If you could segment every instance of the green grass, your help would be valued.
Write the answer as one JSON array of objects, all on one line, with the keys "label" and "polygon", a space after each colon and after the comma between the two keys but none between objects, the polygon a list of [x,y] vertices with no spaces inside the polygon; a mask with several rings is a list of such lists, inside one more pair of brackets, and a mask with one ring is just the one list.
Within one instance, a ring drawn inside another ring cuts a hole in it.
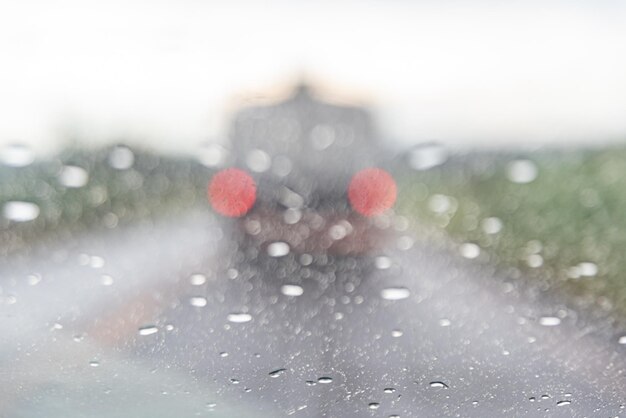
[{"label": "green grass", "polygon": [[[35,203],[40,209],[40,214],[35,220],[22,223],[9,222],[0,215],[0,256],[8,256],[17,251],[29,250],[35,242],[67,239],[71,234],[88,229],[111,228],[179,212],[196,205],[204,199],[203,194],[212,171],[190,158],[163,157],[149,152],[134,149],[135,161],[131,169],[117,170],[109,165],[107,160],[110,149],[91,150],[68,148],[59,156],[23,167],[12,167],[0,166],[0,208],[8,201],[25,201]],[[66,188],[60,182],[58,175],[63,165],[78,165],[89,172],[89,182],[83,188]]]},{"label": "green grass", "polygon": [[[521,156],[508,154],[476,154],[453,158],[444,165],[426,172],[413,172],[404,177],[401,188],[400,212],[416,216],[424,224],[437,226],[458,241],[476,243],[491,261],[501,266],[515,267],[526,275],[543,281],[545,287],[567,292],[585,299],[589,303],[604,305],[609,301],[620,310],[626,310],[626,161],[626,148],[600,150],[558,151],[545,151],[526,154],[522,158],[532,160],[538,168],[538,177],[529,184],[513,183],[507,176],[507,164]],[[593,277],[572,278],[572,268],[582,262],[596,263],[599,272]],[[445,213],[437,213],[431,208],[435,194],[447,195],[453,203],[451,209]],[[484,231],[481,224],[487,217],[498,217],[502,222],[503,228],[498,234],[490,234]]]},{"label": "green grass", "polygon": [[[496,265],[519,270],[524,275],[541,283],[541,289],[563,291],[585,302],[606,307],[608,301],[626,315],[626,151],[626,147],[599,150],[545,151],[523,154],[499,153],[477,153],[453,156],[442,166],[425,171],[405,171],[398,167],[397,178],[401,179],[398,211],[461,242],[471,242],[481,246],[481,257]],[[81,229],[110,228],[111,218],[121,225],[179,212],[196,205],[206,205],[206,186],[213,172],[191,158],[170,158],[135,150],[135,163],[130,170],[115,170],[107,164],[108,149],[98,150],[68,150],[57,158],[21,168],[0,167],[0,204],[13,200],[31,201],[39,205],[42,214],[34,221],[19,225],[0,219],[0,256],[10,256],[14,251],[28,250],[35,241],[64,239]],[[519,158],[531,159],[538,168],[538,177],[529,184],[517,184],[507,179],[507,164]],[[78,189],[68,189],[59,184],[58,173],[63,164],[75,164],[87,169],[91,178],[86,186]],[[583,262],[595,263],[599,270],[594,277],[572,278],[572,268]],[[481,224],[488,217],[500,218],[503,227],[499,233],[489,235]],[[448,210],[438,213],[431,207],[438,200],[450,203]]]}]

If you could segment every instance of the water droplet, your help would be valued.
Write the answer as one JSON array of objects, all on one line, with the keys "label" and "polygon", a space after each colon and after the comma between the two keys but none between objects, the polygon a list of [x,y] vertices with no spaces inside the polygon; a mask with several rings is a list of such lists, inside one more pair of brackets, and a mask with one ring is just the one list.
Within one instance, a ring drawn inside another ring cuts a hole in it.
[{"label": "water droplet", "polygon": [[381,293],[381,297],[386,300],[400,300],[408,298],[410,295],[410,290],[404,287],[390,287],[382,290]]},{"label": "water droplet", "polygon": [[449,212],[453,207],[451,198],[445,195],[439,194],[435,194],[429,198],[428,202],[428,206],[431,211],[441,214]]},{"label": "water droplet", "polygon": [[469,259],[473,259],[477,258],[480,254],[480,248],[477,244],[473,243],[465,243],[460,246],[461,255],[466,258]]},{"label": "water droplet", "polygon": [[369,403],[368,408],[371,410],[375,410],[379,409],[380,405],[380,404],[376,402],[371,402],[373,403]]},{"label": "water droplet", "polygon": [[403,335],[403,331],[399,329],[395,329],[391,331],[391,336],[395,338],[401,337]]},{"label": "water droplet", "polygon": [[435,388],[439,388],[448,389],[449,387],[448,385],[441,381],[434,381],[429,383],[430,387]]},{"label": "water droplet", "polygon": [[403,250],[404,251],[408,250],[412,248],[414,244],[414,239],[409,236],[403,236],[399,238],[396,245],[399,250]]},{"label": "water droplet", "polygon": [[595,263],[591,262],[582,262],[578,264],[578,269],[580,276],[587,277],[592,277],[598,274],[598,267]]},{"label": "water droplet", "polygon": [[42,279],[41,275],[37,274],[31,274],[27,276],[27,281],[28,285],[33,286],[34,286],[40,283]]},{"label": "water droplet", "polygon": [[292,284],[287,284],[282,286],[281,287],[281,293],[287,296],[299,296],[303,294],[303,289],[301,286]]},{"label": "water droplet", "polygon": [[440,165],[446,162],[448,158],[448,150],[442,145],[433,143],[431,144],[425,144],[417,147],[412,150],[409,155],[409,164],[413,169],[422,171],[423,170],[427,170]]},{"label": "water droplet", "polygon": [[89,362],[89,364],[90,366],[96,368],[94,367],[98,367],[100,366],[100,362],[95,360],[93,360]]},{"label": "water droplet", "polygon": [[483,231],[488,234],[496,234],[500,232],[503,226],[502,222],[499,218],[495,217],[484,218],[481,224]]},{"label": "water droplet", "polygon": [[619,337],[618,342],[619,344],[626,345],[626,335]]},{"label": "water droplet", "polygon": [[23,145],[12,144],[4,147],[0,153],[0,161],[4,164],[8,166],[15,167],[24,167],[29,165],[34,162],[34,155],[30,148]]},{"label": "water droplet", "polygon": [[[17,303],[17,299],[15,295],[7,295],[4,300],[7,305],[12,305],[16,303]],[[2,301],[1,297],[0,300],[1,301]]]},{"label": "water droplet", "polygon": [[261,173],[267,171],[271,166],[271,160],[270,155],[260,149],[256,149],[249,152],[246,157],[245,161],[250,170],[254,172]]},{"label": "water droplet", "polygon": [[507,168],[507,176],[509,180],[515,183],[524,184],[529,183],[535,180],[538,174],[538,169],[534,162],[527,160],[517,160],[510,163]]},{"label": "water droplet", "polygon": [[[299,209],[289,208],[284,213],[284,219],[285,223],[292,225],[298,223],[302,217],[302,213]],[[336,236],[339,231],[332,228],[340,227],[343,228],[343,227],[336,225],[331,228],[329,233],[333,239],[337,240],[345,237],[345,233],[341,238]]]},{"label": "water droplet", "polygon": [[451,325],[451,321],[450,320],[446,318],[443,318],[438,321],[439,326],[443,327],[447,327]]},{"label": "water droplet", "polygon": [[198,159],[200,163],[208,167],[216,167],[222,164],[227,156],[227,152],[225,148],[217,144],[207,144],[209,145],[200,148],[198,154]]},{"label": "water droplet", "polygon": [[286,371],[286,369],[282,368],[280,369],[278,369],[271,372],[269,374],[270,377],[275,378],[279,377],[285,373]]},{"label": "water droplet", "polygon": [[105,261],[102,257],[98,256],[91,256],[89,262],[90,267],[94,268],[95,269],[99,269],[103,267],[105,263]]},{"label": "water droplet", "polygon": [[252,320],[252,316],[250,314],[244,313],[232,313],[227,316],[227,320],[234,323],[244,323],[248,322]]},{"label": "water droplet", "polygon": [[224,358],[229,356],[230,355],[226,352],[221,352],[219,353],[220,357]]},{"label": "water droplet", "polygon": [[89,179],[89,174],[85,169],[81,167],[68,165],[68,166],[63,167],[59,175],[59,180],[62,185],[68,188],[78,188],[82,187],[86,185]]},{"label": "water droplet", "polygon": [[288,244],[284,242],[275,242],[268,245],[267,250],[268,255],[272,257],[281,257],[286,255],[290,253],[290,248]]},{"label": "water droplet", "polygon": [[543,326],[556,326],[560,325],[561,321],[561,319],[557,317],[547,316],[539,318],[539,324]]},{"label": "water droplet", "polygon": [[332,126],[323,124],[318,124],[311,130],[310,134],[310,138],[314,149],[320,151],[324,150],[333,144],[335,140],[336,134],[335,130]]},{"label": "water droplet", "polygon": [[190,284],[193,285],[198,286],[202,285],[206,283],[206,276],[202,274],[193,274],[190,278]]},{"label": "water droplet", "polygon": [[114,168],[118,170],[125,170],[130,168],[133,166],[135,157],[133,152],[128,148],[124,146],[117,146],[111,150],[108,159],[109,165]]},{"label": "water droplet", "polygon": [[284,177],[288,175],[292,171],[293,165],[292,161],[286,156],[282,155],[277,155],[274,159],[272,163],[272,170],[276,175],[280,177]]},{"label": "water droplet", "polygon": [[559,406],[566,406],[571,404],[573,402],[570,400],[560,400],[562,401],[558,401],[556,405]]},{"label": "water droplet", "polygon": [[400,418],[400,415],[394,414],[391,415],[390,414],[388,418]]},{"label": "water droplet", "polygon": [[105,274],[101,276],[101,284],[104,286],[111,286],[114,282],[114,280],[112,276]]},{"label": "water droplet", "polygon": [[147,326],[140,327],[138,331],[140,336],[148,336],[154,334],[158,332],[158,328],[153,325],[149,325]]},{"label": "water droplet", "polygon": [[526,261],[527,261],[528,266],[532,268],[537,268],[542,266],[544,261],[543,257],[541,255],[537,254],[532,254],[528,256]]},{"label": "water droplet", "polygon": [[309,266],[313,262],[313,258],[312,255],[308,254],[305,253],[300,256],[300,264],[303,266]]},{"label": "water droplet", "polygon": [[375,258],[375,264],[376,268],[383,270],[383,269],[387,269],[391,267],[391,259],[388,257],[384,256],[380,256]]},{"label": "water droplet", "polygon": [[198,296],[194,296],[196,297],[191,297],[189,300],[190,305],[196,307],[205,307],[207,304],[207,299],[204,297]]},{"label": "water droplet", "polygon": [[239,379],[233,378],[231,378],[230,381],[233,385],[238,385],[240,383]]},{"label": "water droplet", "polygon": [[310,380],[308,380],[304,383],[308,386],[313,386],[317,385],[317,382]]},{"label": "water droplet", "polygon": [[31,221],[35,219],[39,216],[40,212],[40,208],[35,204],[30,202],[16,201],[11,201],[4,204],[3,209],[3,214],[6,219],[16,222],[24,222]]},{"label": "water droplet", "polygon": [[321,377],[317,379],[320,384],[328,384],[332,382],[334,380],[330,377]]},{"label": "water droplet", "polygon": [[389,394],[393,393],[397,390],[394,388],[388,387],[390,388],[387,388],[383,389],[383,392]]}]

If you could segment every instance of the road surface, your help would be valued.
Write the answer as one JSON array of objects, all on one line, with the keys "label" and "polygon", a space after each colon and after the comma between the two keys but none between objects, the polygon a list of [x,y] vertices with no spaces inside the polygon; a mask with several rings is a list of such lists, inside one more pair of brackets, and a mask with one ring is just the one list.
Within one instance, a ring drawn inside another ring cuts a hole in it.
[{"label": "road surface", "polygon": [[0,417],[282,417],[499,417],[504,416],[609,417],[622,415],[626,394],[624,346],[617,343],[618,332],[609,322],[569,310],[563,301],[538,296],[536,289],[522,280],[510,278],[478,260],[466,260],[448,246],[420,239],[417,233],[398,232],[392,242],[371,254],[354,257],[304,256],[293,253],[280,257],[234,251],[227,227],[206,212],[192,212],[179,217],[105,232],[88,232],[51,246],[39,245],[2,263],[0,274]]}]

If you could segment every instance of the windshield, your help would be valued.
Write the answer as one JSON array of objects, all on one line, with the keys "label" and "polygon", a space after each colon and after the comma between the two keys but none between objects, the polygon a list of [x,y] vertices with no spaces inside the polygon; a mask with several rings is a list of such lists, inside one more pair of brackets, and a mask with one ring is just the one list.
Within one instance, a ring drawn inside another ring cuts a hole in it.
[{"label": "windshield", "polygon": [[16,2],[0,15],[0,38],[8,76],[0,79],[0,344],[0,417],[384,417],[621,416],[625,403],[626,296],[622,250],[625,239],[626,175],[626,61],[619,53],[626,37],[624,5],[614,2],[463,3],[293,2],[120,2]]}]

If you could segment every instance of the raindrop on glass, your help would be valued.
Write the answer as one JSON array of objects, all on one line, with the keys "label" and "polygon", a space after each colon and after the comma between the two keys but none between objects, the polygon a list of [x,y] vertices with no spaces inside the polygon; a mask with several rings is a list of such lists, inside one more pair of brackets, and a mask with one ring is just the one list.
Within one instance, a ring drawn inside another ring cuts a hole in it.
[{"label": "raindrop on glass", "polygon": [[446,318],[443,318],[438,321],[439,326],[443,327],[447,327],[451,325],[451,321],[450,320]]},{"label": "raindrop on glass", "polygon": [[481,226],[484,232],[488,234],[495,234],[499,233],[502,229],[503,225],[502,221],[496,217],[490,217],[485,219],[481,222]]},{"label": "raindrop on glass", "polygon": [[463,243],[460,248],[461,254],[462,256],[468,259],[473,259],[477,258],[480,254],[480,248],[477,244],[471,243]]},{"label": "raindrop on glass", "polygon": [[198,286],[202,285],[206,283],[206,276],[202,274],[193,274],[190,278],[190,284],[193,285]]},{"label": "raindrop on glass", "polygon": [[59,180],[62,185],[68,188],[78,188],[82,187],[86,185],[89,179],[89,174],[85,169],[81,167],[68,165],[68,166],[63,167],[59,175]]},{"label": "raindrop on glass", "polygon": [[196,297],[191,297],[189,300],[190,305],[196,307],[205,307],[207,304],[207,299],[204,297],[198,296],[194,296]]},{"label": "raindrop on glass", "polygon": [[133,166],[135,157],[133,152],[127,147],[123,146],[117,146],[111,150],[108,159],[109,165],[114,168],[118,170],[125,170],[130,168]]},{"label": "raindrop on glass", "polygon": [[288,244],[284,242],[275,242],[268,245],[267,250],[268,255],[272,257],[281,257],[286,255],[290,253],[290,248]]},{"label": "raindrop on glass", "polygon": [[255,150],[250,151],[246,157],[246,163],[250,170],[254,172],[261,173],[267,171],[271,166],[271,159],[269,155],[265,152],[256,148]]},{"label": "raindrop on glass", "polygon": [[561,323],[561,319],[557,317],[547,316],[539,318],[539,324],[543,326],[557,326]]},{"label": "raindrop on glass", "polygon": [[381,297],[386,300],[400,300],[408,298],[410,295],[410,290],[404,287],[390,287],[382,290],[381,293]]},{"label": "raindrop on glass", "polygon": [[30,202],[16,201],[11,201],[4,204],[3,209],[3,216],[7,219],[16,222],[24,222],[31,221],[35,219],[39,216],[40,212],[40,208],[35,204]]},{"label": "raindrop on glass", "polygon": [[395,329],[391,331],[391,336],[395,338],[401,337],[403,335],[403,331],[399,329]]},{"label": "raindrop on glass", "polygon": [[140,327],[138,331],[140,336],[148,336],[154,334],[158,332],[158,328],[157,327],[153,325],[148,325],[150,326],[146,326]]},{"label": "raindrop on glass", "polygon": [[580,276],[587,277],[592,277],[598,274],[598,267],[595,263],[591,262],[582,262],[578,264],[578,269]]},{"label": "raindrop on glass", "polygon": [[281,287],[281,293],[287,296],[299,296],[303,294],[303,289],[301,286],[292,284],[287,284],[282,286]]},{"label": "raindrop on glass", "polygon": [[414,148],[409,155],[409,163],[412,168],[416,170],[427,170],[445,163],[448,158],[448,153],[445,147],[439,144],[427,144]]},{"label": "raindrop on glass", "polygon": [[252,316],[250,314],[244,313],[232,313],[228,315],[227,314],[227,319],[229,322],[238,323],[244,323],[248,322],[252,320]]},{"label": "raindrop on glass", "polygon": [[278,369],[271,372],[269,374],[270,377],[275,378],[279,377],[285,373],[286,371],[286,369],[282,368],[280,369]]},{"label": "raindrop on glass", "polygon": [[114,281],[113,277],[109,275],[105,274],[101,276],[101,284],[104,286],[109,286],[113,285]]},{"label": "raindrop on glass", "polygon": [[376,268],[383,270],[383,269],[387,269],[391,267],[391,260],[389,257],[385,256],[380,256],[375,258],[375,264]]},{"label": "raindrop on glass", "polygon": [[1,150],[0,155],[0,161],[4,164],[8,166],[15,167],[24,167],[29,165],[34,162],[34,155],[30,148],[22,145],[8,145]]},{"label": "raindrop on glass", "polygon": [[524,184],[529,183],[535,180],[538,174],[538,169],[534,162],[527,160],[517,160],[510,163],[507,167],[507,176],[510,181],[515,183]]}]

